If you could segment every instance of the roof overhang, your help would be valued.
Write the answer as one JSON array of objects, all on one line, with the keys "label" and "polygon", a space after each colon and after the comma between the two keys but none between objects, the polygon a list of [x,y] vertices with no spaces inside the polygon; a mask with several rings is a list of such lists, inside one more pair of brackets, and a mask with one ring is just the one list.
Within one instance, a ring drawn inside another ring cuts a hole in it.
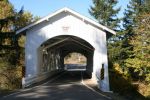
[{"label": "roof overhang", "polygon": [[113,35],[114,34],[115,36],[116,32],[100,24],[93,20],[78,13],[66,7],[64,8],[63,8],[45,17],[33,23],[28,25],[23,28],[20,29],[16,31],[16,34],[18,34],[22,33],[27,30],[33,27],[34,26],[35,26],[45,21],[47,21],[52,17],[53,17],[62,12],[68,12],[80,18],[84,21],[86,21],[95,26],[99,28],[108,33],[111,33]]}]

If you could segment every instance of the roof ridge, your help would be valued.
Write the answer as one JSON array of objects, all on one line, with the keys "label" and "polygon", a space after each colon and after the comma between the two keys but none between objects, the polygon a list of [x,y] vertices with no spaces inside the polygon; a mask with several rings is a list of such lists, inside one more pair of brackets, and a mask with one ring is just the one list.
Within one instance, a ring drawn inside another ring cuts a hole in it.
[{"label": "roof ridge", "polygon": [[67,7],[65,7],[63,8],[58,10],[53,13],[51,13],[37,21],[32,23],[28,25],[23,28],[20,29],[16,31],[16,34],[18,34],[36,25],[41,23],[42,22],[46,20],[48,21],[49,19],[50,18],[64,11],[67,12],[67,11],[79,17],[83,18],[83,20],[85,20],[94,25],[100,28],[109,32],[109,33],[116,34],[115,31],[114,31],[110,29],[105,26],[104,26],[89,18],[85,16],[84,16],[77,12]]}]

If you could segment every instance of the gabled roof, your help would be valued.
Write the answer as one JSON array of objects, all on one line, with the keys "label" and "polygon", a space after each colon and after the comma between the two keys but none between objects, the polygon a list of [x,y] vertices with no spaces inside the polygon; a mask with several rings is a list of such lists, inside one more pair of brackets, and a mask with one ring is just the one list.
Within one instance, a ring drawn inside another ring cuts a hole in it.
[{"label": "gabled roof", "polygon": [[66,7],[65,7],[61,9],[51,14],[50,14],[47,16],[33,23],[28,25],[23,28],[20,29],[16,31],[16,34],[18,34],[22,32],[27,30],[28,29],[29,29],[34,26],[39,24],[46,20],[48,20],[52,17],[53,17],[62,12],[68,12],[84,20],[85,21],[86,21],[92,24],[101,29],[113,34],[116,34],[116,32],[100,24],[93,20],[78,13]]}]

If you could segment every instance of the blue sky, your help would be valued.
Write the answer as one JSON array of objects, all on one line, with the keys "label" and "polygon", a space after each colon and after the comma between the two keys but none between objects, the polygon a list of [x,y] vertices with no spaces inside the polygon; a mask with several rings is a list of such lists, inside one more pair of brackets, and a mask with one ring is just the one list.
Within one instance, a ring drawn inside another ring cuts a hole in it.
[{"label": "blue sky", "polygon": [[[24,6],[24,10],[26,10],[30,12],[34,15],[36,15],[42,17],[43,17],[49,14],[50,13],[51,13],[64,7],[67,7],[72,9],[81,14],[90,18],[92,18],[88,11],[88,10],[92,4],[92,0],[9,0],[14,6],[14,8],[18,11],[23,6]],[[118,3],[117,7],[121,7],[121,10],[119,14],[119,17],[122,17],[123,16],[123,12],[126,7],[126,6],[129,1],[130,0],[117,0],[119,1],[119,5]]]}]

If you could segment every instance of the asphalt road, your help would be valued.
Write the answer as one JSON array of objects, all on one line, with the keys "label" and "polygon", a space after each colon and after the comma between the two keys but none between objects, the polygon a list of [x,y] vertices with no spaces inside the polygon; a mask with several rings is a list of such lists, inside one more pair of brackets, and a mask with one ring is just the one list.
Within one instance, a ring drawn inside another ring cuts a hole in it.
[{"label": "asphalt road", "polygon": [[94,92],[85,86],[81,83],[82,79],[82,77],[81,72],[66,72],[66,73],[62,75],[58,78],[51,82],[48,82],[44,84],[34,87],[28,89],[20,90],[20,91],[1,98],[0,100],[35,100],[33,99],[40,100],[110,100],[106,98],[99,94]]}]

